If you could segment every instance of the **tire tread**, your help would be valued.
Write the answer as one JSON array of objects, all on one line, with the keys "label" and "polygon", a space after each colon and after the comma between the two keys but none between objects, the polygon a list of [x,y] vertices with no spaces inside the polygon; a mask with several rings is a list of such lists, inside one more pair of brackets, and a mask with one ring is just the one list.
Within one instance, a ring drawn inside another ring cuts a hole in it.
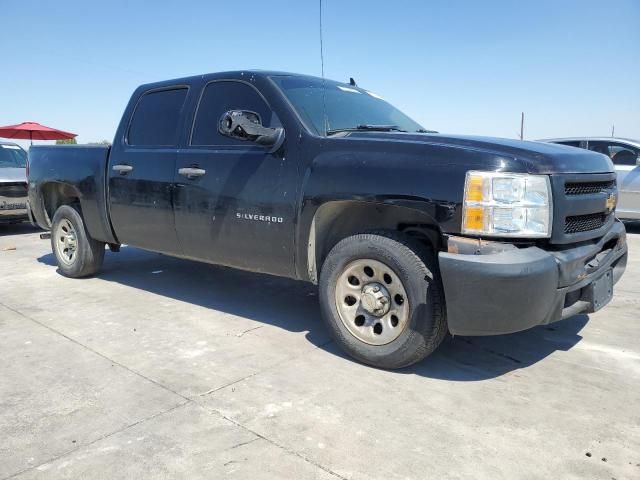
[{"label": "tire tread", "polygon": [[[410,264],[413,270],[422,274],[425,281],[429,282],[428,289],[428,305],[431,309],[432,322],[423,329],[410,333],[421,337],[407,342],[390,358],[373,360],[353,352],[349,346],[353,340],[347,337],[337,328],[331,328],[338,340],[352,356],[365,363],[384,368],[402,368],[418,362],[433,352],[443,341],[448,331],[442,286],[433,251],[428,247],[417,240],[399,232],[387,230],[375,230],[354,235],[346,238],[337,243],[332,249],[326,259],[321,272],[321,290],[325,292],[330,291],[325,284],[329,273],[324,271],[324,266],[333,264],[329,260],[336,256],[347,246],[354,244],[376,245],[402,258],[405,262]],[[323,307],[326,321],[342,321],[338,319],[327,319],[327,315],[333,310]],[[331,302],[331,299],[322,299],[323,306],[325,301]]]},{"label": "tire tread", "polygon": [[55,213],[52,220],[52,229],[51,244],[54,255],[56,255],[54,234],[56,225],[61,219],[66,218],[73,224],[76,230],[78,247],[77,254],[77,260],[70,266],[65,265],[58,261],[59,272],[66,276],[72,278],[81,278],[91,276],[97,273],[102,265],[105,253],[105,243],[94,239],[90,235],[87,229],[80,209],[78,205],[72,204],[70,205],[63,205],[58,208]]}]

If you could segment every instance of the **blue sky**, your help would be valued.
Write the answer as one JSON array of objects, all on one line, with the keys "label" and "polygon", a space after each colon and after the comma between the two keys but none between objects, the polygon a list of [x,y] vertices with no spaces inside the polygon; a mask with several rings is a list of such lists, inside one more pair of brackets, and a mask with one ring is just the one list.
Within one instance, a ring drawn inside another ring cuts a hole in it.
[{"label": "blue sky", "polygon": [[[442,132],[517,137],[521,111],[526,112],[525,137],[529,139],[577,135],[608,135],[615,123],[616,135],[640,138],[640,0],[537,0],[532,2],[487,0],[352,1],[324,0],[324,52],[326,77],[341,80],[354,76],[359,85],[383,96],[426,127]],[[0,0],[1,23],[0,40],[4,52],[0,80],[0,125],[30,120],[78,133],[79,143],[112,138],[122,111],[135,87],[141,83],[201,73],[246,68],[272,69],[320,75],[318,0],[139,1],[113,0],[106,2],[50,0]]]}]

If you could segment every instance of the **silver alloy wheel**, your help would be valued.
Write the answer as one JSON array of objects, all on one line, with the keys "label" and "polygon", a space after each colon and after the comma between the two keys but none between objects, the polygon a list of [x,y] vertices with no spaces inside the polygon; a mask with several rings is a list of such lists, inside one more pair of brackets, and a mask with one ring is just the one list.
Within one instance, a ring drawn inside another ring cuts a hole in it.
[{"label": "silver alloy wheel", "polygon": [[363,342],[372,345],[383,345],[392,342],[404,331],[409,322],[410,307],[404,286],[393,270],[382,262],[370,259],[359,259],[348,264],[338,278],[335,293],[335,299],[338,312],[343,323],[350,333]]},{"label": "silver alloy wheel", "polygon": [[54,243],[56,250],[58,259],[67,265],[70,265],[74,263],[76,257],[77,247],[77,237],[75,229],[72,224],[68,219],[62,219],[56,227],[54,234],[55,241]]}]

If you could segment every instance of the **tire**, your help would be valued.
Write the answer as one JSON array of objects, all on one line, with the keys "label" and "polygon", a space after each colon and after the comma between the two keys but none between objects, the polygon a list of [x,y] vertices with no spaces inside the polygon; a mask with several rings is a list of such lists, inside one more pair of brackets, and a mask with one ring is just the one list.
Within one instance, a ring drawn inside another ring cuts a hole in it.
[{"label": "tire", "polygon": [[105,243],[95,240],[89,235],[80,212],[76,206],[64,205],[57,209],[53,217],[51,232],[51,242],[52,250],[57,261],[60,273],[66,277],[75,278],[80,278],[93,275],[102,267],[105,251]]},{"label": "tire", "polygon": [[334,338],[347,354],[366,364],[381,368],[394,369],[405,367],[418,362],[433,352],[443,340],[447,332],[447,326],[441,280],[435,264],[434,253],[410,237],[392,231],[380,231],[347,237],[333,247],[322,266],[319,285],[319,295],[322,314]]}]

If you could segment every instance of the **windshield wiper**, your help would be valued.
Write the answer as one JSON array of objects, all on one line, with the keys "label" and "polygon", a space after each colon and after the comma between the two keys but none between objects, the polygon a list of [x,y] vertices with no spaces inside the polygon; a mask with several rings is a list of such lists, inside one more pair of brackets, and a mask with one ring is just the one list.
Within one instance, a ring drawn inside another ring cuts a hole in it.
[{"label": "windshield wiper", "polygon": [[407,132],[394,125],[382,125],[362,124],[355,127],[349,127],[333,129],[327,130],[327,135],[332,135],[336,133],[344,132],[367,131],[371,131],[388,132],[392,131],[403,132]]},{"label": "windshield wiper", "polygon": [[424,129],[420,129],[416,130],[416,133],[438,133],[437,131]]}]

